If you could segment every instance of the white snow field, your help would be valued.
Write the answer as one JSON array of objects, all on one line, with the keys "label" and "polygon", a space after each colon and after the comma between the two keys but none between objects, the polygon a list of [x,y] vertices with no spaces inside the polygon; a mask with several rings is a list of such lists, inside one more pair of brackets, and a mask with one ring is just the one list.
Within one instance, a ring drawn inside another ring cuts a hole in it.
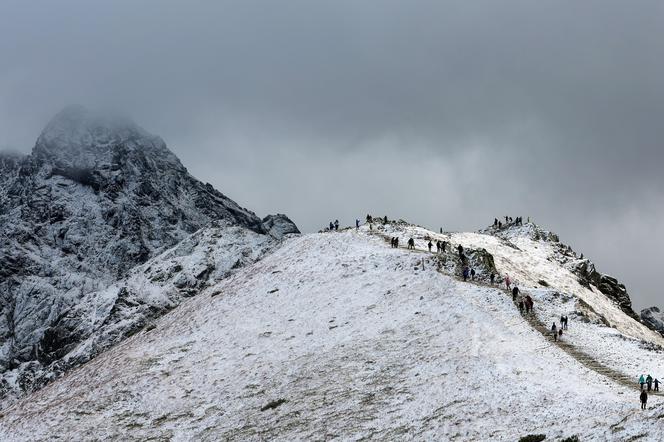
[{"label": "white snow field", "polygon": [[[548,442],[578,435],[579,440],[664,441],[664,408],[660,397],[652,396],[645,411],[639,409],[638,389],[619,384],[583,366],[527,323],[503,290],[466,283],[438,271],[433,255],[393,248],[364,227],[360,230],[306,235],[287,239],[278,250],[191,298],[147,328],[5,410],[0,420],[0,441],[137,440],[211,441],[222,440],[407,440],[514,441],[526,435],[543,434]],[[637,378],[643,371],[664,377],[660,337],[634,321],[602,295],[580,286],[562,266],[547,258],[546,244],[517,237],[512,241],[521,251],[488,234],[436,234],[414,226],[386,226],[385,234],[414,235],[422,248],[424,235],[446,239],[469,248],[481,246],[493,254],[500,273],[509,272],[534,299],[537,313],[546,321],[568,311],[571,330],[563,337],[612,367]],[[598,321],[579,322],[574,315],[578,296],[616,328],[610,328]],[[550,289],[532,289],[543,276],[551,285]],[[553,297],[555,289],[566,295]]]}]

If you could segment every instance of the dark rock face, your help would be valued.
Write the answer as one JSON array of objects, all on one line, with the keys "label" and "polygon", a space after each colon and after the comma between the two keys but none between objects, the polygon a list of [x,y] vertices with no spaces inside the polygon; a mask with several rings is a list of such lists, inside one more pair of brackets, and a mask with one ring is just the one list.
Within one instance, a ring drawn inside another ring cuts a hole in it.
[{"label": "dark rock face", "polygon": [[661,312],[658,307],[650,307],[642,310],[640,315],[642,323],[649,327],[651,329],[659,333],[664,337],[664,312]]},{"label": "dark rock face", "polygon": [[270,234],[276,238],[280,239],[289,234],[299,234],[300,232],[296,225],[284,214],[278,214],[274,215],[267,215],[262,221],[263,228]]},{"label": "dark rock face", "polygon": [[[51,364],[67,353],[82,339],[79,303],[87,295],[101,290],[127,275],[130,270],[214,222],[224,226],[236,226],[261,235],[272,229],[278,232],[298,231],[284,215],[270,220],[266,229],[263,221],[252,212],[243,208],[212,187],[193,178],[160,138],[151,135],[128,120],[98,116],[79,107],[70,107],[58,114],[47,126],[38,139],[30,156],[0,155],[0,373],[21,366],[34,371],[34,364]],[[117,303],[130,302],[133,296],[119,294]],[[201,271],[200,280],[206,279],[210,271]]]},{"label": "dark rock face", "polygon": [[617,303],[621,310],[636,320],[640,320],[640,317],[633,311],[631,300],[624,285],[620,283],[614,278],[608,275],[600,273],[596,270],[594,264],[585,258],[577,262],[570,268],[578,277],[581,284],[587,287],[594,286],[605,295]]}]

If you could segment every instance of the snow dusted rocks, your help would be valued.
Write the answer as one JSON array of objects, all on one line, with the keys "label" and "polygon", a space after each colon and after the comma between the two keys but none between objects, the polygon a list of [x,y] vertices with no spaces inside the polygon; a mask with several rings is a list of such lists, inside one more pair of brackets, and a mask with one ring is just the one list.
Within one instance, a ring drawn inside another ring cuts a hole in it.
[{"label": "snow dusted rocks", "polygon": [[279,214],[275,215],[268,215],[261,221],[264,228],[268,233],[276,238],[280,239],[289,234],[299,234],[300,232],[296,225],[284,214]]},{"label": "snow dusted rocks", "polygon": [[[65,109],[50,122],[39,137],[30,156],[0,155],[0,374],[0,397],[34,389],[71,366],[85,360],[139,328],[148,321],[178,304],[183,297],[193,295],[209,281],[218,279],[233,269],[256,259],[276,243],[274,235],[266,235],[275,223],[288,233],[298,230],[285,216],[266,228],[263,220],[213,188],[193,178],[160,138],[150,134],[126,119],[98,115],[76,106]],[[178,264],[179,257],[163,255],[164,251],[184,240],[179,246],[167,253],[195,257]],[[142,269],[131,270],[158,255],[165,260]],[[193,236],[200,229],[212,226],[214,221],[216,227]]]},{"label": "snow dusted rocks", "polygon": [[640,316],[643,323],[653,330],[657,331],[664,336],[664,313],[657,307],[651,307],[642,310]]}]

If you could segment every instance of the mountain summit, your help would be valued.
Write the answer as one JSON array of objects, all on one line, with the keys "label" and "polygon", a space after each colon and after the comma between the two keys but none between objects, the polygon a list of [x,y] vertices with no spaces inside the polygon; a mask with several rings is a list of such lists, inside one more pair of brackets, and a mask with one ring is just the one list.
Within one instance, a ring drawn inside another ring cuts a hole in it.
[{"label": "mountain summit", "polygon": [[[236,237],[264,238],[261,243],[273,241],[287,233],[298,233],[297,227],[284,215],[268,216],[264,221],[251,211],[242,207],[212,187],[195,179],[159,137],[150,134],[126,118],[99,114],[78,106],[69,106],[50,121],[37,140],[31,155],[21,157],[0,155],[0,373],[15,369],[20,374],[7,377],[0,387],[6,393],[20,384],[22,390],[29,390],[45,365],[51,365],[87,336],[81,330],[88,330],[89,318],[82,317],[81,301],[98,302],[89,295],[106,288],[129,275],[132,269],[180,242],[202,228],[214,226],[219,232],[232,228]],[[135,328],[147,317],[158,315],[166,306],[161,307],[133,322]],[[122,333],[130,333],[133,327],[125,327]],[[99,350],[91,349],[88,356]],[[118,297],[119,287],[113,296]]]}]

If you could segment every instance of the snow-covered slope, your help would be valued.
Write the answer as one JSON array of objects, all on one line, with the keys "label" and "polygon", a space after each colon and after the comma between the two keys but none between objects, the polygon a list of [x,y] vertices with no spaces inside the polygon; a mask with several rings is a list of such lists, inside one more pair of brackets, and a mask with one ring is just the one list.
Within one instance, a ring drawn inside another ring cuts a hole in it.
[{"label": "snow-covered slope", "polygon": [[[140,325],[146,318],[155,316],[179,299],[168,294],[162,294],[164,303],[145,314],[126,319],[117,317],[118,306],[108,311],[109,302],[138,304],[152,307],[152,295],[133,286],[134,275],[127,282],[115,283],[127,276],[132,269],[180,242],[198,230],[217,222],[220,228],[238,227],[233,234],[226,232],[241,248],[224,250],[222,243],[214,245],[229,260],[237,260],[240,251],[260,244],[257,255],[264,245],[277,243],[272,239],[298,230],[285,216],[266,217],[266,224],[252,212],[243,208],[212,187],[193,178],[160,138],[150,134],[126,119],[105,116],[74,106],[59,113],[47,126],[39,137],[31,155],[24,157],[0,155],[0,375],[0,405],[5,396],[32,389],[61,372],[75,360],[85,360]],[[97,340],[82,358],[60,360],[100,327],[99,320],[108,329],[122,330],[108,339]],[[228,270],[225,264],[216,269],[220,274]]]},{"label": "snow-covered slope", "polygon": [[[389,248],[382,237],[364,229],[289,238],[274,253],[215,284],[123,342],[3,411],[0,421],[0,440],[51,440],[53,436],[77,440],[319,440],[327,439],[514,440],[529,434],[545,434],[549,441],[577,435],[582,440],[662,440],[664,408],[658,397],[652,397],[647,411],[639,411],[637,390],[616,383],[585,367],[529,325],[502,289],[459,281],[434,254]],[[442,236],[469,249],[482,246],[493,253],[498,272],[513,274],[527,293],[534,293],[537,313],[553,315],[575,307],[597,310],[596,315],[570,316],[570,328],[563,339],[602,341],[605,329],[624,337],[611,343],[614,353],[641,363],[656,376],[664,368],[651,350],[636,345],[641,338],[657,344],[662,338],[632,321],[617,305],[580,286],[558,262],[546,259],[542,245],[513,238],[517,249],[488,234],[453,234]],[[417,238],[418,246],[423,247],[422,238],[436,235],[414,226],[390,225],[383,228]],[[544,277],[552,287],[532,289]],[[599,315],[606,315],[616,328],[608,328]]]}]

